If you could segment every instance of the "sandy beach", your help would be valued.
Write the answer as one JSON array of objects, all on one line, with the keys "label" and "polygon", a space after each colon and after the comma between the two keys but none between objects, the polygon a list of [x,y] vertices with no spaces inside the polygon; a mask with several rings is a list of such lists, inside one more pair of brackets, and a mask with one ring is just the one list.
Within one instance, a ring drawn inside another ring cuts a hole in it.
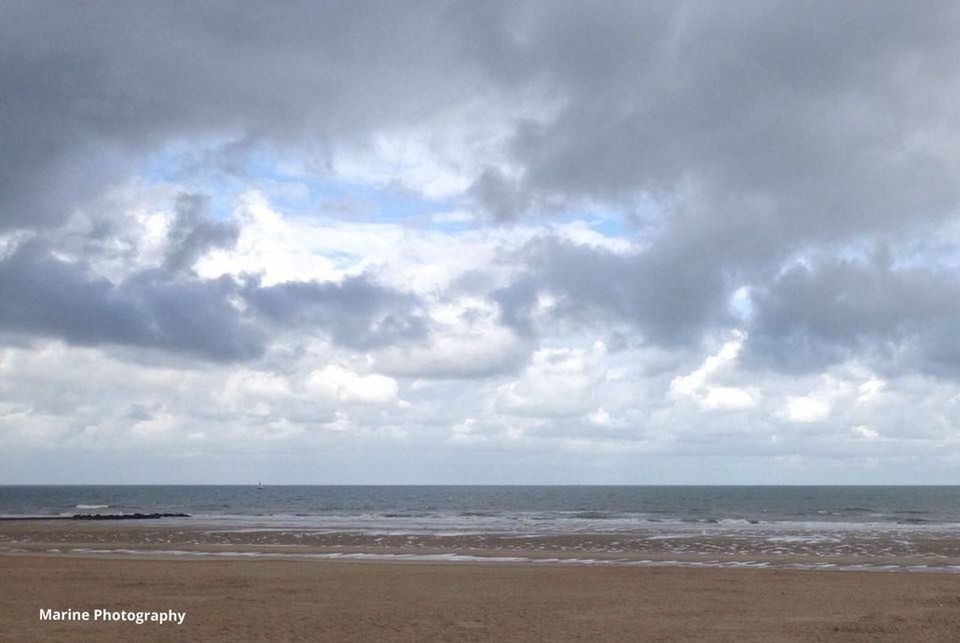
[{"label": "sandy beach", "polygon": [[[943,572],[945,563],[956,563],[956,540],[941,540],[915,544],[911,550],[864,557],[850,550],[794,550],[777,556],[756,548],[727,548],[722,539],[696,541],[701,553],[679,551],[665,540],[589,534],[519,539],[505,535],[389,537],[358,533],[213,527],[184,521],[24,521],[0,521],[0,603],[3,607],[0,640],[139,640],[468,641],[960,641],[960,574]],[[183,624],[41,620],[41,610],[185,613]],[[788,569],[784,566],[835,565],[829,569]],[[875,571],[849,571],[865,560]],[[911,571],[877,571],[882,563]],[[769,568],[727,568],[747,564]]]},{"label": "sandy beach", "polygon": [[[335,561],[251,560],[192,560],[22,554],[0,555],[1,639],[13,641],[230,640],[407,641],[446,640],[485,641],[627,641],[960,641],[960,580],[952,575],[810,571],[606,567],[602,568],[487,564],[379,563]],[[184,625],[39,621],[40,609],[159,611],[186,611]]]},{"label": "sandy beach", "polygon": [[[786,546],[780,540],[715,534],[667,538],[645,533],[524,535],[508,534],[384,534],[315,528],[271,528],[198,520],[60,520],[0,520],[0,640],[125,640],[484,641],[960,641],[960,542],[940,531],[938,538],[898,541],[894,534],[880,540],[865,533],[822,543],[803,541]],[[183,613],[183,624],[97,620],[95,612]],[[41,609],[91,613],[90,621],[41,619]]]}]

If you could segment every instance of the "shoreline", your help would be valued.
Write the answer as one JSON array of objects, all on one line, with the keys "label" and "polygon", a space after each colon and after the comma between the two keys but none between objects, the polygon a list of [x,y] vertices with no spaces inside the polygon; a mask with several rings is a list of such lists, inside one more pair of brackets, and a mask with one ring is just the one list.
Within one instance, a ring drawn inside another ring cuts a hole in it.
[{"label": "shoreline", "polygon": [[214,560],[253,560],[307,563],[340,562],[347,563],[494,565],[508,566],[584,568],[607,568],[614,567],[637,568],[725,570],[748,569],[760,570],[849,573],[918,574],[952,576],[960,574],[960,567],[931,565],[923,563],[905,564],[901,561],[879,561],[868,563],[852,561],[740,560],[699,560],[695,558],[675,559],[660,557],[645,559],[581,558],[567,556],[527,555],[523,552],[507,552],[501,556],[477,553],[387,551],[381,552],[357,551],[319,551],[299,552],[252,550],[222,550],[200,549],[170,550],[141,548],[135,549],[119,546],[96,549],[88,548],[49,549],[23,548],[0,548],[0,555],[48,556],[62,558],[95,558],[103,560],[168,560],[191,561]]},{"label": "shoreline", "polygon": [[397,534],[317,529],[268,529],[158,520],[116,521],[37,520],[0,523],[0,553],[28,553],[66,556],[96,554],[119,557],[140,556],[191,559],[224,557],[311,561],[330,559],[397,561],[445,561],[496,564],[530,563],[535,565],[712,568],[755,567],[759,568],[960,574],[960,535],[908,540],[896,536],[848,535],[842,539],[766,540],[742,534],[708,532],[667,536],[660,533],[569,534],[435,533]]},{"label": "shoreline", "polygon": [[933,540],[926,549],[912,545],[910,549],[883,547],[872,541],[867,554],[855,547],[824,549],[821,545],[765,548],[728,537],[705,536],[693,541],[685,537],[675,542],[663,538],[621,534],[553,534],[546,536],[506,534],[414,535],[381,535],[335,531],[238,529],[160,520],[126,521],[59,521],[38,520],[0,523],[0,554],[63,557],[133,559],[146,557],[163,560],[255,559],[269,561],[293,561],[308,564],[336,561],[395,563],[441,563],[549,567],[612,567],[701,569],[753,569],[953,575],[960,574],[960,539]]}]

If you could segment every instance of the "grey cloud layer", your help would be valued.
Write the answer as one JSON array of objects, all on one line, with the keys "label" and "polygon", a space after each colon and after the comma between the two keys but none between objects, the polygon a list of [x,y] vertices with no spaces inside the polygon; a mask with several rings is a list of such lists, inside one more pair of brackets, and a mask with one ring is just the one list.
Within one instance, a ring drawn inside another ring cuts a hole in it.
[{"label": "grey cloud layer", "polygon": [[870,260],[827,260],[809,267],[801,266],[790,269],[758,293],[755,299],[757,310],[745,357],[749,363],[783,369],[803,371],[816,370],[851,357],[857,357],[879,369],[894,372],[909,370],[952,376],[960,375],[960,355],[955,336],[960,313],[960,279],[955,271],[915,267],[894,267],[888,257],[881,254]]},{"label": "grey cloud layer", "polygon": [[660,246],[636,253],[620,254],[608,250],[545,238],[529,243],[520,253],[520,263],[526,267],[524,275],[512,284],[494,293],[504,322],[524,334],[535,332],[530,316],[540,294],[552,295],[556,300],[550,315],[586,322],[611,319],[635,325],[650,342],[669,344],[696,341],[704,329],[724,321],[727,287],[723,272],[706,257],[699,259],[663,253]]},{"label": "grey cloud layer", "polygon": [[515,281],[491,294],[500,309],[501,321],[523,335],[535,336],[544,330],[537,328],[537,304],[542,294],[555,298],[547,315],[551,321],[570,321],[593,328],[618,322],[630,324],[647,341],[668,347],[694,343],[711,329],[738,327],[748,333],[742,358],[746,367],[791,372],[817,372],[848,359],[855,359],[885,374],[917,372],[949,377],[960,375],[960,356],[954,336],[960,317],[960,276],[954,268],[896,264],[888,249],[882,249],[863,259],[842,259],[825,255],[791,268],[753,288],[747,318],[731,309],[730,294],[739,283],[709,253],[699,258],[659,252],[660,246],[625,254],[544,237],[523,247],[517,262],[526,269]]},{"label": "grey cloud layer", "polygon": [[69,6],[24,2],[5,2],[2,22],[4,105],[3,217],[9,226],[63,215],[50,210],[57,186],[71,194],[116,166],[105,161],[142,152],[171,139],[200,136],[307,141],[307,146],[329,154],[343,139],[362,139],[397,125],[426,124],[442,107],[478,99],[496,102],[538,87],[560,107],[549,119],[507,118],[508,156],[522,170],[518,179],[507,179],[494,167],[477,177],[475,194],[503,216],[515,216],[539,198],[630,200],[642,191],[667,196],[687,186],[717,191],[716,198],[769,200],[779,222],[808,235],[853,231],[910,216],[936,216],[957,202],[956,161],[937,142],[958,136],[952,106],[955,101],[958,11],[952,2],[926,2],[923,7],[848,3],[639,3],[437,2],[402,8],[392,3],[282,4],[265,11],[227,2],[198,5],[153,5],[107,2]]},{"label": "grey cloud layer", "polygon": [[61,337],[70,342],[83,345],[112,344],[139,345],[201,355],[216,360],[250,359],[262,353],[264,337],[260,330],[240,317],[229,303],[230,296],[236,292],[236,285],[228,278],[216,280],[171,280],[159,270],[144,271],[117,285],[89,274],[84,267],[58,260],[39,243],[27,243],[0,263],[0,327],[20,333]]},{"label": "grey cloud layer", "polygon": [[216,361],[238,361],[259,358],[275,337],[295,327],[309,335],[328,334],[334,342],[351,347],[367,347],[401,339],[416,339],[425,333],[416,298],[376,284],[365,276],[353,277],[340,284],[288,283],[264,288],[252,279],[242,284],[229,276],[208,280],[159,268],[138,271],[116,284],[92,274],[86,266],[56,258],[41,242],[26,242],[0,262],[0,329],[20,335],[57,337],[78,345],[126,345],[160,349]]},{"label": "grey cloud layer", "polygon": [[[437,2],[285,3],[267,8],[229,2],[194,4],[5,2],[0,9],[0,229],[54,226],[110,184],[136,173],[137,163],[172,141],[222,140],[227,151],[265,143],[320,162],[400,128],[430,128],[437,117],[469,104],[488,106],[500,161],[477,169],[463,199],[505,222],[530,213],[613,207],[631,215],[648,247],[627,257],[553,241],[527,248],[519,280],[494,294],[506,323],[524,334],[536,332],[529,317],[538,292],[551,292],[566,318],[622,320],[635,325],[649,341],[666,344],[694,343],[710,328],[731,324],[727,300],[737,286],[751,285],[756,293],[749,351],[757,363],[812,367],[863,351],[910,352],[903,368],[950,372],[943,330],[958,321],[958,311],[937,301],[960,290],[955,274],[827,262],[810,270],[779,275],[784,262],[814,246],[835,250],[839,243],[888,241],[896,255],[903,234],[928,232],[955,215],[960,201],[960,125],[955,117],[960,83],[960,9],[956,3],[637,2]],[[343,345],[364,348],[422,336],[425,332],[417,301],[369,283],[260,285],[205,281],[181,274],[206,250],[231,244],[237,230],[199,216],[203,204],[182,200],[162,274],[148,272],[117,286],[97,279],[29,245],[3,261],[5,275],[33,286],[29,296],[6,280],[0,317],[7,328],[56,334],[80,342],[118,341],[179,348],[220,359],[242,359],[263,351],[265,329],[321,327]],[[181,293],[204,313],[191,329],[176,299]],[[232,296],[243,297],[258,320],[254,324],[230,306]],[[539,99],[547,108],[535,117],[515,106]]]},{"label": "grey cloud layer", "polygon": [[288,282],[267,287],[248,283],[243,292],[245,300],[264,318],[276,323],[281,328],[296,328],[307,330],[320,327],[328,331],[334,341],[352,348],[370,348],[402,341],[424,339],[428,333],[421,302],[413,295],[399,292],[374,283],[367,276],[347,277],[342,283]]},{"label": "grey cloud layer", "polygon": [[335,141],[366,136],[380,128],[426,117],[445,102],[450,89],[462,97],[472,84],[447,68],[449,56],[439,55],[448,39],[438,25],[445,3],[424,4],[422,13],[393,3],[347,4],[284,4],[265,9],[219,1],[202,5],[105,2],[66,6],[52,3],[9,2],[0,9],[0,77],[5,97],[0,107],[0,148],[0,225],[19,227],[62,222],[72,204],[96,192],[106,182],[127,177],[134,161],[170,141],[215,137],[235,142],[265,140],[291,144],[298,141],[317,158],[325,158]]},{"label": "grey cloud layer", "polygon": [[163,267],[174,272],[191,268],[197,260],[209,251],[216,248],[231,248],[236,242],[239,235],[239,228],[234,222],[214,220],[207,215],[208,199],[202,195],[182,194],[177,198],[175,207],[176,215],[168,235],[168,248]]}]

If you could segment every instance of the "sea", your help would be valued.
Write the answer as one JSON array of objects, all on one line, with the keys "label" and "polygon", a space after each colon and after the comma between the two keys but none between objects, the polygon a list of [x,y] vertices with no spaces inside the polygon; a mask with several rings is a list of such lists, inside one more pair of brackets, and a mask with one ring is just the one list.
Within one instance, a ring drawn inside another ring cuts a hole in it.
[{"label": "sea", "polygon": [[290,486],[284,485],[186,486],[0,486],[0,518],[179,513],[190,516],[163,523],[201,527],[226,543],[239,542],[235,534],[256,533],[258,546],[312,543],[319,547],[349,547],[355,555],[378,555],[379,547],[390,545],[435,552],[445,550],[554,552],[583,561],[621,556],[633,560],[696,562],[715,555],[718,564],[754,562],[764,567],[795,558],[852,561],[854,568],[912,568],[960,572],[960,486]]},{"label": "sea", "polygon": [[68,516],[78,514],[186,513],[198,521],[266,525],[337,526],[384,530],[542,530],[551,532],[628,530],[633,527],[771,525],[822,528],[873,528],[926,525],[960,529],[960,486],[334,486],[110,485],[74,485],[66,486],[0,486],[0,517]]}]

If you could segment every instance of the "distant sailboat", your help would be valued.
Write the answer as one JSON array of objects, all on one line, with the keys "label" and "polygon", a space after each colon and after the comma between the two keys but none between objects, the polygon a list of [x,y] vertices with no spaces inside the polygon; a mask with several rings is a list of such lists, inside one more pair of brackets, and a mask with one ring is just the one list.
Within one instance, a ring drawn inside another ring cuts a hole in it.
[{"label": "distant sailboat", "polygon": [[263,490],[264,486],[263,488],[262,482],[258,481],[257,485],[257,489],[259,490]]}]

